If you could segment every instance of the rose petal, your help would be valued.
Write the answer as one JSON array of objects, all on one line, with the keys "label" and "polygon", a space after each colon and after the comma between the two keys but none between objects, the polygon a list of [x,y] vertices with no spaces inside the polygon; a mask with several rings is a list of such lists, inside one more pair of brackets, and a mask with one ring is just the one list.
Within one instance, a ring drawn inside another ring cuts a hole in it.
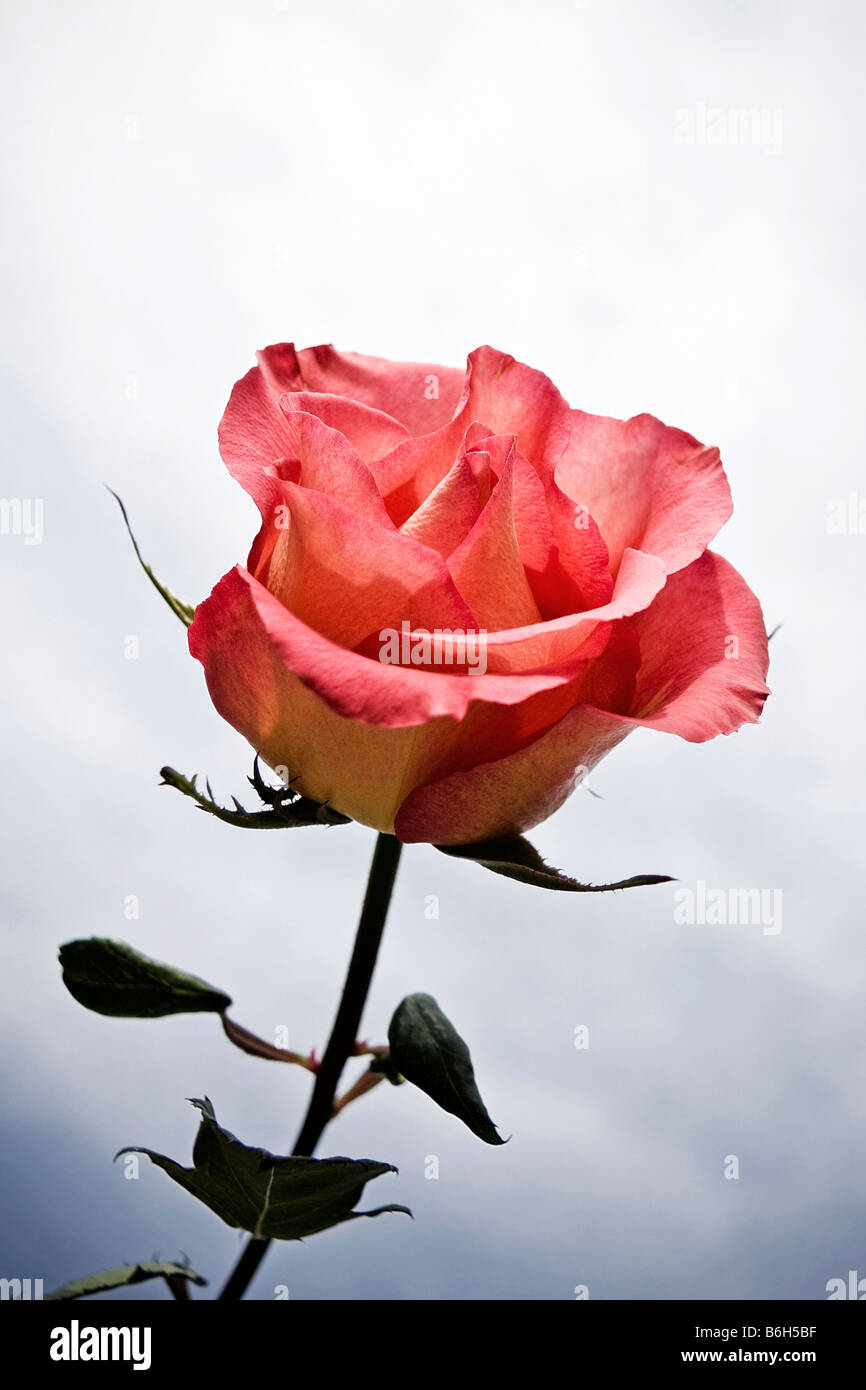
[{"label": "rose petal", "polygon": [[415,627],[450,627],[473,631],[477,626],[473,614],[459,594],[440,555],[410,538],[373,522],[334,499],[291,483],[281,484],[291,521],[276,543],[269,564],[267,580],[269,591],[301,621],[348,649],[360,644],[373,632],[388,627],[400,628],[405,620]]},{"label": "rose petal", "polygon": [[[390,664],[342,646],[303,622],[239,565],[223,578],[209,597],[197,606],[195,623],[216,629],[229,623],[226,615],[249,605],[283,663],[343,718],[390,727],[417,726],[444,716],[461,721],[473,700],[495,705],[519,704],[540,691],[552,690],[575,680],[602,651],[609,636],[609,625],[598,624],[581,650],[568,661],[543,669],[510,675],[482,674],[456,675],[446,666],[432,669]],[[226,646],[231,646],[231,633],[222,630],[220,640]],[[237,597],[247,589],[252,599]],[[237,633],[238,642],[242,644],[243,634]]]},{"label": "rose petal", "polygon": [[[613,580],[609,569],[607,548],[593,519],[584,509],[576,507],[555,484],[551,472],[534,468],[519,449],[513,449],[514,525],[524,569],[541,617],[548,619],[601,606],[609,602],[613,591]],[[492,440],[478,439],[477,449],[491,449]]]},{"label": "rose petal", "polygon": [[488,669],[497,672],[528,670],[563,661],[580,648],[597,624],[614,622],[642,611],[648,607],[665,584],[664,566],[658,557],[629,550],[624,555],[610,601],[593,609],[530,625],[489,633],[487,639]]},{"label": "rose petal", "polygon": [[463,374],[459,369],[430,364],[390,360],[352,352],[339,352],[330,344],[299,350],[296,355],[300,380],[295,388],[347,397],[391,416],[405,426],[411,434],[425,434],[437,429],[453,416],[461,395]]},{"label": "rose petal", "polygon": [[516,436],[518,449],[537,467],[553,467],[567,445],[571,430],[570,412],[567,404],[553,383],[542,373],[489,346],[483,346],[471,353],[468,360],[466,381],[459,411],[467,422],[482,421],[488,425],[492,434]]},{"label": "rose petal", "polygon": [[[291,457],[300,463],[300,471],[287,480],[331,497],[362,516],[390,530],[394,528],[370,470],[349,441],[338,428],[329,426],[319,417],[300,410],[292,410],[286,417]],[[311,399],[306,392],[295,399]]]},{"label": "rose petal", "polygon": [[670,575],[698,557],[732,513],[730,492],[717,449],[703,446],[689,434],[667,426],[647,413],[624,421],[573,411],[571,439],[555,470],[556,482],[569,498],[585,507],[598,524],[607,544],[614,574],[627,547],[661,556]]},{"label": "rose petal", "polygon": [[[585,677],[577,705],[555,726],[518,753],[440,778],[410,793],[395,819],[396,832],[402,840],[454,844],[530,829],[552,814],[574,789],[574,768],[587,772],[637,724],[672,732],[698,743],[756,721],[769,691],[765,683],[768,661],[766,633],[759,603],[733,567],[709,551],[688,568],[671,577],[653,605],[628,623],[640,645],[641,663],[630,708],[623,708],[622,673],[628,635],[620,632]],[[588,701],[612,701],[613,708],[603,709]]]},{"label": "rose petal", "polygon": [[701,742],[758,720],[769,691],[766,683],[769,661],[766,631],[760,603],[737,571],[723,558],[708,550],[694,564],[670,577],[664,589],[649,609],[632,618],[641,649],[641,667],[630,717],[633,722],[677,734],[689,741]]},{"label": "rose petal", "polygon": [[403,526],[449,474],[455,462],[467,452],[467,428],[462,415],[428,435],[405,440],[380,460],[371,462],[371,469],[389,513],[397,526]]},{"label": "rose petal", "polygon": [[339,431],[352,446],[357,455],[365,462],[376,459],[387,453],[408,436],[405,427],[388,415],[356,401],[324,393],[299,391],[283,393],[278,402],[281,411],[291,422],[292,414],[299,412],[316,417],[333,431]]},{"label": "rose petal", "polygon": [[524,831],[545,820],[564,803],[583,775],[630,732],[630,726],[590,707],[578,705],[535,741],[511,755],[458,772],[410,792],[395,817],[395,832],[403,842],[430,842],[438,844],[461,844]]},{"label": "rose petal", "polygon": [[449,472],[470,428],[476,425],[476,435],[506,435],[516,438],[519,449],[536,466],[550,473],[568,442],[571,427],[569,407],[547,376],[486,345],[474,351],[468,358],[462,394],[452,419],[424,438],[403,441],[374,466],[374,474],[389,511],[397,526],[402,525]]},{"label": "rose petal", "polygon": [[[339,353],[329,344],[297,351],[290,343],[270,346],[257,354],[257,364],[235,385],[219,428],[220,452],[229,470],[256,502],[265,516],[274,504],[277,495],[262,470],[286,455],[285,413],[279,402],[286,393],[303,393],[307,398],[301,407],[344,431],[366,459],[368,452],[386,453],[407,433],[421,434],[437,430],[451,419],[460,400],[464,374],[457,369],[413,363],[403,363],[351,353]],[[309,394],[322,396],[316,407]],[[335,397],[349,398],[337,405]]]},{"label": "rose petal", "polygon": [[[296,790],[319,802],[326,802],[355,819],[381,830],[390,830],[405,789],[435,766],[430,756],[455,721],[441,717],[421,727],[385,728],[341,717],[293,672],[284,646],[274,638],[271,624],[301,628],[247,573],[236,569],[226,576],[198,608],[189,635],[190,651],[204,666],[210,696],[218,712],[245,737],[271,768],[286,768]],[[311,634],[318,666],[327,667],[326,640]],[[350,655],[333,646],[329,656],[334,663]]]},{"label": "rose petal", "polygon": [[546,484],[546,503],[557,547],[557,567],[548,577],[547,604],[549,611],[558,605],[560,612],[575,611],[601,606],[610,601],[614,587],[607,544],[595,519],[585,507],[575,505],[550,476]]},{"label": "rose petal", "polygon": [[301,383],[294,345],[284,344],[268,348],[257,354],[258,364],[235,384],[218,430],[220,453],[229,471],[255,501],[265,519],[280,500],[280,491],[275,479],[264,471],[285,457],[291,443],[284,415],[279,406],[279,397],[288,390],[297,389]]},{"label": "rose petal", "polygon": [[[340,647],[304,625],[247,572],[238,567],[222,578],[209,598],[198,605],[189,636],[190,651],[203,664],[213,704],[272,767],[287,767],[301,792],[377,829],[392,830],[396,812],[410,788],[480,753],[496,757],[503,748],[534,737],[562,714],[597,652],[590,643],[587,660],[573,662],[567,670],[519,677],[460,676],[383,665]],[[521,702],[509,717],[507,702]],[[463,721],[472,706],[472,720]]]},{"label": "rose petal", "polygon": [[403,525],[401,529],[404,534],[437,551],[445,558],[464,540],[481,514],[482,507],[477,478],[465,455],[456,460],[450,471]]},{"label": "rose petal", "polygon": [[[532,695],[518,704],[498,705],[477,701],[470,704],[448,748],[444,749],[436,770],[436,778],[441,779],[514,754],[546,733],[577,704],[599,705],[604,710],[627,712],[633,700],[640,657],[636,634],[626,621],[597,630],[597,646],[592,642],[583,650],[587,660],[575,669],[574,678],[567,683]],[[592,659],[595,650],[604,653],[604,661]]]},{"label": "rose petal", "polygon": [[490,498],[470,533],[448,559],[448,568],[457,587],[483,628],[495,631],[537,623],[541,618],[528,583],[517,539],[514,510],[514,447],[511,441],[508,457]]}]

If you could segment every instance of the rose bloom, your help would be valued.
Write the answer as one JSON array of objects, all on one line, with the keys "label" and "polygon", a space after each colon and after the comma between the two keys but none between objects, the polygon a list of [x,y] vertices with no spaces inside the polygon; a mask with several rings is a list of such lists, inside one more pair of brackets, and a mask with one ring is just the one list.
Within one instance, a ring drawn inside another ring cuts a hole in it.
[{"label": "rose bloom", "polygon": [[258,364],[234,388],[219,430],[221,457],[261,511],[262,523],[245,567],[233,567],[198,608],[188,637],[217,709],[273,768],[285,768],[297,791],[406,842],[467,843],[528,829],[557,810],[586,772],[638,725],[700,742],[757,720],[766,697],[767,637],[759,603],[737,571],[706,547],[732,512],[731,498],[718,451],[644,413],[624,422],[571,409],[547,376],[488,346],[471,353],[465,370],[280,344],[258,354]]}]

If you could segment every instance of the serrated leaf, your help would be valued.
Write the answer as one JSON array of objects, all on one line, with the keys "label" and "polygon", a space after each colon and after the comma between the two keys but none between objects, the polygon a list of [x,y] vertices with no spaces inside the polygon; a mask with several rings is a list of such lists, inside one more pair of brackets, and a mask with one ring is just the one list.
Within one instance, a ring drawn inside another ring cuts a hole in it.
[{"label": "serrated leaf", "polygon": [[463,845],[436,845],[439,851],[452,857],[471,860],[494,872],[532,886],[561,891],[586,893],[609,892],[627,888],[651,885],[674,881],[669,875],[637,875],[614,883],[599,885],[583,884],[546,863],[533,845],[520,835],[516,834]]},{"label": "serrated leaf", "polygon": [[142,568],[149,579],[171,610],[187,628],[191,625],[194,619],[195,609],[179,599],[168,590],[157,578],[150,566],[144,561],[130,523],[124,503],[118,494],[109,487],[107,489],[116,500],[120,508],[126,528],[133,545],[136,556]]},{"label": "serrated leaf", "polygon": [[64,1284],[57,1289],[45,1295],[43,1301],[56,1301],[76,1299],[161,1277],[182,1278],[200,1286],[206,1286],[208,1281],[187,1266],[169,1262],[151,1261],[125,1265],[84,1277]]},{"label": "serrated leaf", "polygon": [[242,828],[299,828],[304,826],[348,824],[350,818],[326,805],[318,803],[300,795],[291,788],[268,789],[261,780],[256,761],[253,778],[249,779],[266,803],[266,810],[247,811],[234,796],[234,810],[221,806],[216,802],[208,781],[206,793],[200,791],[197,784],[197,774],[187,777],[169,766],[161,768],[162,785],[171,786],[196,802],[199,808],[228,824]]},{"label": "serrated leaf", "polygon": [[474,1133],[486,1143],[497,1145],[505,1143],[488,1114],[476,1085],[469,1049],[432,996],[418,993],[406,997],[394,1012],[389,1028],[390,1060],[392,1067],[407,1080],[421,1089],[443,1109],[459,1118]]},{"label": "serrated leaf", "polygon": [[146,1148],[127,1147],[119,1153],[141,1152],[230,1226],[243,1229],[258,1238],[300,1239],[359,1217],[371,1217],[387,1212],[412,1213],[404,1206],[390,1205],[363,1212],[353,1210],[368,1181],[385,1173],[398,1171],[391,1164],[369,1160],[355,1160],[343,1157],[320,1159],[304,1157],[279,1157],[261,1149],[249,1147],[218,1125],[211,1103],[207,1098],[190,1102],[200,1111],[201,1120],[193,1151],[193,1167],[185,1168],[163,1155]]},{"label": "serrated leaf", "polygon": [[232,1002],[229,996],[199,978],[140,954],[124,942],[97,937],[72,941],[61,946],[59,954],[65,985],[74,998],[84,1006],[101,1014],[116,1017],[152,1018],[188,1012],[224,1012]]}]

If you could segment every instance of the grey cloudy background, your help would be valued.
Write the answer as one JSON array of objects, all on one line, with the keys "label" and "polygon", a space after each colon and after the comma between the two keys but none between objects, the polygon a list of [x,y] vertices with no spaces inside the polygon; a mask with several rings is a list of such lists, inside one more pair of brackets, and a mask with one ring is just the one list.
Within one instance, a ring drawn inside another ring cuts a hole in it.
[{"label": "grey cloudy background", "polygon": [[[177,594],[196,602],[249,549],[257,514],[218,459],[215,430],[230,389],[262,345],[285,339],[455,365],[486,341],[548,372],[574,406],[622,417],[647,410],[721,447],[737,508],[717,544],[759,593],[775,639],[764,722],[703,747],[644,730],[629,737],[564,808],[532,837],[551,861],[592,882],[653,870],[711,886],[782,889],[784,927],[677,925],[669,886],[598,898],[543,894],[415,846],[405,853],[364,1031],[381,1040],[394,1005],[410,990],[433,992],[470,1042],[485,1099],[510,1144],[489,1149],[411,1088],[381,1087],[337,1121],[320,1151],[383,1158],[400,1167],[366,1194],[414,1209],[272,1250],[252,1289],[263,1300],[284,1282],[295,1299],[571,1299],[580,1283],[596,1298],[822,1298],[828,1279],[866,1270],[862,896],[864,535],[827,533],[828,504],[862,492],[864,8],[855,3],[702,2],[385,3],[164,0],[67,4],[7,2],[1,159],[8,206],[0,239],[8,318],[3,344],[3,497],[44,499],[43,543],[3,534],[4,638],[2,1275],[59,1281],[116,1263],[184,1252],[218,1290],[242,1239],[145,1162],[135,1183],[110,1158],[122,1144],[145,1144],[188,1162],[197,1119],[184,1097],[210,1095],[222,1122],[247,1142],[285,1152],[306,1104],[308,1077],[233,1051],[210,1016],[126,1023],[84,1012],[62,989],[55,950],[72,936],[111,935],[202,975],[234,996],[236,1018],[266,1036],[283,1024],[299,1049],[325,1042],[351,939],[374,834],[359,827],[258,836],[218,825],[157,781],[161,764],[209,774],[219,795],[243,794],[249,748],[213,711],[183,632],[138,571],[105,480],[125,497],[145,554]],[[766,113],[742,142],[737,111]],[[439,1156],[439,1181],[424,1179],[426,1156]],[[128,894],[140,898],[140,920],[123,917]],[[574,1048],[576,1026],[589,1027],[590,1049]],[[739,1180],[723,1177],[727,1155],[739,1158]]]}]

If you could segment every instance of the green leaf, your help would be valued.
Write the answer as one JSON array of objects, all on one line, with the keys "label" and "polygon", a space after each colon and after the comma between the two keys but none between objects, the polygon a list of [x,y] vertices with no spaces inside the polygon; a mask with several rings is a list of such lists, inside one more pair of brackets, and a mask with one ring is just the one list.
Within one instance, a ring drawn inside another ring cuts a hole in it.
[{"label": "green leaf", "polygon": [[248,779],[266,804],[267,809],[248,811],[233,796],[234,810],[219,805],[215,800],[209,781],[206,783],[207,795],[198,790],[196,773],[190,779],[167,765],[161,769],[162,785],[169,785],[194,800],[201,809],[228,824],[243,828],[294,828],[313,825],[333,825],[349,823],[350,818],[328,806],[301,796],[290,787],[268,788],[260,777],[256,758],[253,777]]},{"label": "green leaf", "polygon": [[588,893],[607,892],[674,881],[669,875],[639,875],[613,883],[601,885],[589,885],[581,883],[546,863],[536,849],[523,836],[515,834],[464,845],[436,845],[439,851],[452,857],[471,860],[497,873],[529,885],[560,891]]},{"label": "green leaf", "polygon": [[44,1301],[72,1300],[161,1277],[166,1278],[182,1278],[200,1286],[205,1286],[208,1281],[187,1266],[169,1262],[151,1261],[125,1265],[68,1282],[44,1296]]},{"label": "green leaf", "polygon": [[140,954],[124,942],[97,937],[72,941],[61,946],[59,953],[65,985],[74,998],[85,1007],[101,1014],[116,1017],[152,1018],[188,1012],[224,1012],[232,1002],[229,996],[196,977]]},{"label": "green leaf", "polygon": [[275,1156],[262,1149],[248,1147],[218,1125],[211,1103],[207,1098],[190,1102],[200,1111],[201,1120],[193,1151],[193,1167],[185,1168],[163,1155],[145,1148],[124,1148],[120,1153],[141,1152],[230,1226],[240,1228],[259,1238],[300,1239],[359,1217],[372,1217],[388,1211],[412,1215],[404,1206],[390,1205],[362,1212],[352,1210],[369,1180],[397,1169],[386,1163],[337,1157],[326,1159]]},{"label": "green leaf", "polygon": [[390,1059],[392,1066],[407,1080],[422,1090],[442,1108],[460,1119],[484,1142],[497,1145],[505,1143],[487,1113],[476,1084],[469,1049],[431,995],[418,993],[406,997],[395,1011],[389,1027]]},{"label": "green leaf", "polygon": [[124,503],[117,493],[109,487],[107,489],[118,503],[137,558],[143,570],[166,603],[172,611],[182,622],[188,628],[193,622],[195,609],[177,598],[159,581],[150,567],[143,559],[137,542],[131,527]]}]

